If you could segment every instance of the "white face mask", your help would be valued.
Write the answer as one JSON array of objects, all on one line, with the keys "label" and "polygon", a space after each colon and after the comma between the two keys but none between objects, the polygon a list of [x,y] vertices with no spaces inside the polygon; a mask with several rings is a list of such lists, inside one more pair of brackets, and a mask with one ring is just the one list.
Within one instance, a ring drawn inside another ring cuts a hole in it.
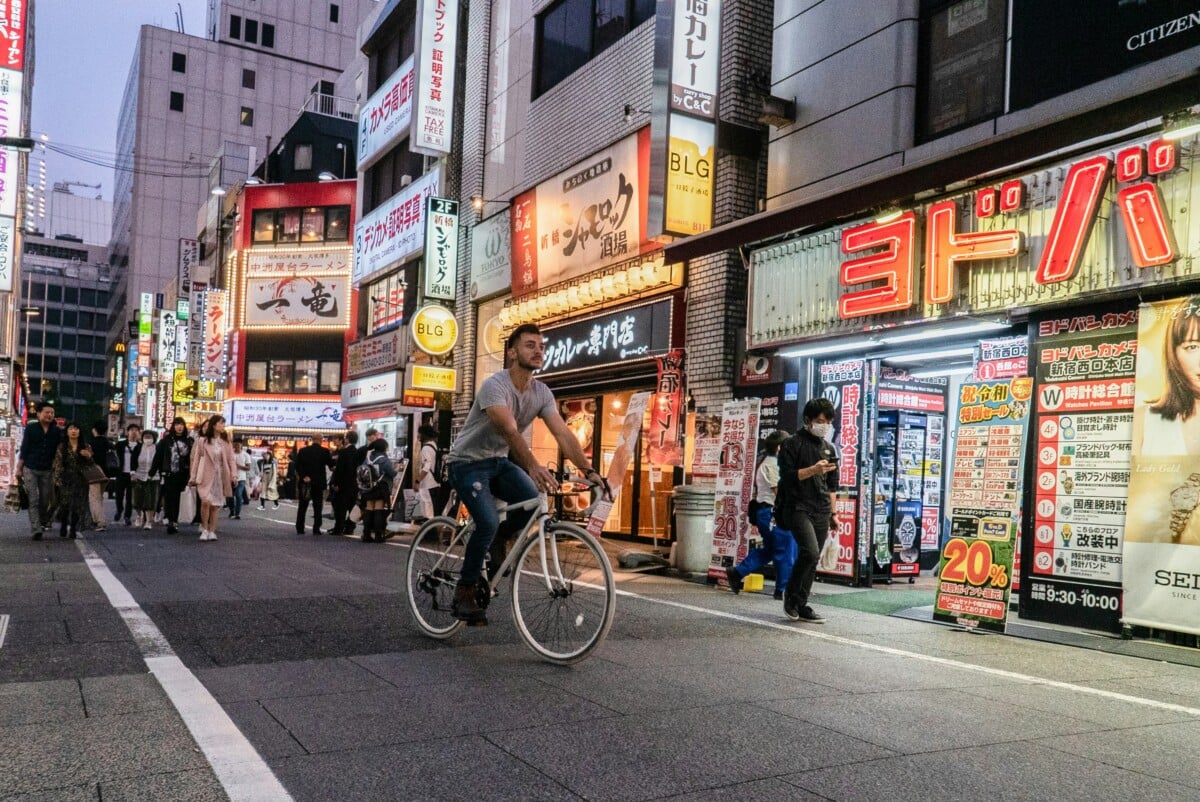
[{"label": "white face mask", "polygon": [[150,439],[144,439],[142,442],[145,447],[149,447],[154,445],[154,441]]},{"label": "white face mask", "polygon": [[833,423],[821,423],[815,422],[810,425],[810,432],[817,437],[828,441],[833,435]]}]

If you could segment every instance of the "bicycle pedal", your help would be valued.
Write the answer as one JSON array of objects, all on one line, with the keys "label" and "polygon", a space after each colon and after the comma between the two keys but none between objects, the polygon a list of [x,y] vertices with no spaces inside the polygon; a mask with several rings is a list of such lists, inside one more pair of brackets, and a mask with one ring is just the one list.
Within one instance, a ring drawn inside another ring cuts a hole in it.
[{"label": "bicycle pedal", "polygon": [[486,618],[481,618],[481,619],[466,621],[464,622],[467,627],[484,627],[488,625],[488,622]]}]

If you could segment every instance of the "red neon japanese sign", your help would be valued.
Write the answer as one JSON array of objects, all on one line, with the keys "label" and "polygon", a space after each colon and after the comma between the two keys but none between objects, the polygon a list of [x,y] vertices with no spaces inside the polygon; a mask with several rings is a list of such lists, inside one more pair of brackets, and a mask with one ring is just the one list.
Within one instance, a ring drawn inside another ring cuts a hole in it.
[{"label": "red neon japanese sign", "polygon": [[[839,279],[843,287],[870,286],[847,292],[839,299],[839,317],[845,319],[906,310],[914,305],[917,267],[916,244],[920,234],[916,212],[910,211],[891,221],[867,223],[842,232],[842,252],[862,255],[841,264]],[[1144,148],[1139,146],[1121,150],[1115,158],[1115,177],[1123,186],[1117,191],[1114,208],[1123,223],[1134,265],[1141,269],[1169,264],[1180,257],[1156,182],[1142,178],[1164,174],[1176,167],[1176,145],[1161,139]],[[1114,174],[1114,159],[1104,154],[1073,163],[1067,173],[1033,279],[1041,285],[1067,281],[1075,276],[1110,177]],[[1016,229],[958,232],[959,201],[952,199],[933,204],[926,210],[924,300],[927,304],[944,304],[955,299],[956,272],[974,262],[1011,258],[1024,251],[1024,234]],[[1025,203],[1025,182],[1015,179],[977,193],[972,207],[977,220],[1019,210]]]}]

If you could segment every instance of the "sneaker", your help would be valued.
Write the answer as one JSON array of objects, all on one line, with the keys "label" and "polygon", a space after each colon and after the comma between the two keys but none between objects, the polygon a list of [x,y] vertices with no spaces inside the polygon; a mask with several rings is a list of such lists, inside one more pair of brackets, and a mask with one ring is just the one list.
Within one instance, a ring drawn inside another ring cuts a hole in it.
[{"label": "sneaker", "polygon": [[169,524],[167,528],[167,534],[175,534],[179,532],[177,525],[173,524]]},{"label": "sneaker", "polygon": [[741,592],[743,584],[743,580],[741,576],[738,572],[735,567],[730,566],[725,569],[728,582],[731,592],[736,595]]},{"label": "sneaker", "polygon": [[825,618],[817,613],[810,606],[805,606],[799,610],[798,620],[809,623],[821,624],[825,623]]},{"label": "sneaker", "polygon": [[151,522],[148,520],[144,523],[143,528],[145,530],[151,530],[152,526]]},{"label": "sneaker", "polygon": [[452,617],[465,622],[471,626],[487,625],[487,621],[484,609],[480,606],[478,598],[479,592],[477,586],[460,584],[456,586],[452,606]]},{"label": "sneaker", "polygon": [[216,533],[211,531],[209,532],[208,533],[208,541],[215,541],[218,539]]},{"label": "sneaker", "polygon": [[39,530],[32,532],[31,540],[38,541],[42,540],[43,536],[43,530]]},{"label": "sneaker", "polygon": [[797,621],[801,619],[801,609],[795,600],[789,597],[785,597],[783,601],[784,615],[791,620]]},{"label": "sneaker", "polygon": [[199,541],[207,541],[208,537],[207,538],[208,533],[207,530],[200,530]]},{"label": "sneaker", "polygon": [[114,515],[113,522],[115,523],[119,522],[122,517],[122,513],[118,512]]},{"label": "sneaker", "polygon": [[132,519],[128,517],[124,519],[124,525],[126,526],[130,526],[132,525],[131,520]]}]

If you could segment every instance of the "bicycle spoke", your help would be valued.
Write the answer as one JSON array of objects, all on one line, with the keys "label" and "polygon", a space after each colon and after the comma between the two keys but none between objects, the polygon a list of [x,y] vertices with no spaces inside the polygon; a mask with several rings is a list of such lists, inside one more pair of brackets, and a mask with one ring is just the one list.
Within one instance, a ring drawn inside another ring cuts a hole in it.
[{"label": "bicycle spoke", "polygon": [[429,636],[441,639],[453,634],[464,625],[452,617],[451,606],[461,567],[464,547],[462,538],[457,532],[457,523],[452,519],[439,517],[427,521],[417,532],[410,547],[405,573],[405,590],[411,612],[418,627]]}]

